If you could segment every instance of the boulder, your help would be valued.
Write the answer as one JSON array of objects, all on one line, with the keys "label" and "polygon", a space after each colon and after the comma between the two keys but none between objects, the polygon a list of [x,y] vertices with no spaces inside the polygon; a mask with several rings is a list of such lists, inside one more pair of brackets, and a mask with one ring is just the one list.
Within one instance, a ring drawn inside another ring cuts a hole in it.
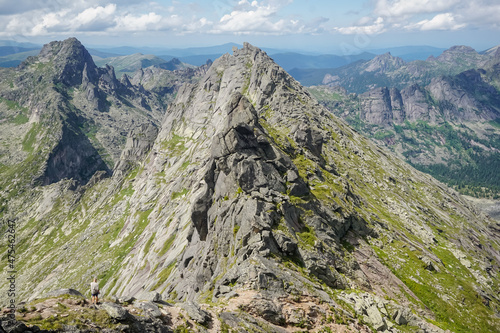
[{"label": "boulder", "polygon": [[367,318],[369,323],[372,324],[373,328],[377,330],[377,331],[381,331],[386,330],[387,326],[385,322],[376,305],[372,305],[366,309]]},{"label": "boulder", "polygon": [[426,270],[432,271],[436,271],[436,267],[434,265],[432,261],[429,257],[425,256],[422,259],[423,265]]},{"label": "boulder", "polygon": [[113,318],[120,321],[124,320],[127,318],[128,314],[127,310],[122,307],[122,306],[112,303],[108,302],[105,302],[100,305],[101,310],[102,309],[103,309]]},{"label": "boulder", "polygon": [[249,304],[244,306],[243,310],[260,317],[274,324],[281,325],[284,323],[285,319],[282,314],[281,309],[272,301],[267,299],[261,298],[263,299],[258,299],[252,300]]},{"label": "boulder", "polygon": [[403,313],[403,311],[399,310],[398,310],[394,313],[393,318],[394,322],[399,325],[406,325],[408,322]]},{"label": "boulder", "polygon": [[12,320],[4,317],[5,318],[1,318],[0,333],[5,333],[3,332],[12,333],[30,332],[30,328],[28,327],[23,323],[16,320]]},{"label": "boulder", "polygon": [[162,296],[158,292],[152,291],[149,292],[145,291],[143,292],[141,292],[136,298],[137,300],[154,302],[158,302],[162,300]]},{"label": "boulder", "polygon": [[187,312],[188,316],[196,322],[200,324],[205,324],[211,320],[211,317],[209,313],[201,309],[197,304],[190,302],[186,302],[178,305]]},{"label": "boulder", "polygon": [[157,305],[150,301],[137,301],[133,303],[134,307],[135,307],[142,310],[144,315],[156,318],[163,316],[160,310]]}]

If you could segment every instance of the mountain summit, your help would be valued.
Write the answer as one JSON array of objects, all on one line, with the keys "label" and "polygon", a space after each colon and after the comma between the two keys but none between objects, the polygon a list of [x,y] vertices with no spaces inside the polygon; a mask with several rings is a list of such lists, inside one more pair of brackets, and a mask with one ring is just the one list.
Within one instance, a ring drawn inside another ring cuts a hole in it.
[{"label": "mountain summit", "polygon": [[[19,283],[19,294],[27,300],[59,287],[81,289],[97,274],[105,295],[127,295],[139,298],[152,292],[184,308],[202,308],[212,329],[219,327],[258,331],[287,332],[299,327],[317,331],[349,329],[354,331],[416,329],[431,332],[448,330],[494,331],[500,327],[497,316],[500,256],[500,226],[477,211],[455,192],[405,164],[361,136],[318,104],[307,91],[261,50],[246,43],[242,48],[218,58],[196,82],[183,85],[166,111],[158,132],[145,124],[130,132],[117,165],[123,165],[131,153],[135,158],[129,168],[116,167],[110,177],[96,177],[84,187],[73,188],[70,179],[28,189],[7,208],[10,215],[17,217],[20,259],[24,277]],[[135,94],[143,94],[153,101],[154,93],[128,83]],[[137,110],[139,106],[113,103],[116,110]],[[78,95],[85,90],[81,85],[73,92]]]}]

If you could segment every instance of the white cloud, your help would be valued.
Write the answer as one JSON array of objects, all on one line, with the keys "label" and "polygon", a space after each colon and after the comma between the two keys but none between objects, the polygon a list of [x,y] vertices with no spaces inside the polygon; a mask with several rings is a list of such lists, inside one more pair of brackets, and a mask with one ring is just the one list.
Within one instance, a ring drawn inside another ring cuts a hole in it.
[{"label": "white cloud", "polygon": [[[115,18],[116,25],[112,30],[119,31],[137,31],[160,30],[163,25],[159,24],[163,21],[163,17],[153,12],[149,12],[151,13],[141,15],[137,15],[127,14],[123,16],[119,16]],[[172,17],[175,21],[178,18],[174,15]]]},{"label": "white cloud", "polygon": [[308,23],[294,17],[279,17],[280,10],[285,6],[292,2],[289,0],[283,1],[271,0],[258,2],[254,0],[251,3],[247,0],[240,0],[230,13],[223,15],[217,23],[213,24],[213,28],[210,32],[215,34],[220,33],[249,34],[261,34],[276,35],[300,33],[314,33],[321,30],[321,26],[327,19],[322,18],[314,19],[314,22]]},{"label": "white cloud", "polygon": [[77,15],[75,19],[77,25],[85,25],[97,20],[109,19],[116,11],[116,4],[109,4],[105,7],[99,6],[85,9],[85,10]]},{"label": "white cloud", "polygon": [[36,25],[31,29],[31,35],[38,35],[46,33],[52,28],[59,26],[61,24],[61,20],[64,16],[67,13],[63,12],[58,12],[60,13],[51,13],[47,14],[42,17],[42,21]]},{"label": "white cloud", "polygon": [[89,1],[75,0],[71,5],[67,4],[57,11],[51,11],[47,9],[36,9],[20,14],[8,15],[5,20],[0,20],[0,36],[11,36],[15,35],[38,36],[84,32],[88,33],[127,32],[137,32],[163,30],[182,30],[193,21],[197,21],[200,27],[207,22],[192,18],[186,19],[174,14],[169,14],[169,8],[154,6],[155,9],[163,9],[166,16],[152,11],[145,13],[141,13],[136,0],[124,1],[132,5],[122,7],[112,3],[104,5],[99,5],[93,0],[94,5],[88,5]]},{"label": "white cloud", "polygon": [[213,26],[213,22],[208,20],[208,19],[203,17],[198,20],[188,23],[184,25],[183,32],[190,33],[194,33],[209,29]]},{"label": "white cloud", "polygon": [[379,34],[388,31],[395,31],[403,29],[410,30],[428,31],[435,30],[448,30],[453,31],[461,29],[465,27],[482,27],[487,29],[500,28],[500,3],[496,0],[478,0],[474,1],[458,0],[374,0],[372,10],[370,14],[362,18],[351,26],[338,27],[333,30],[342,34]]},{"label": "white cloud", "polygon": [[407,15],[412,15],[426,13],[432,13],[444,11],[447,11],[459,2],[459,0],[421,0],[417,1],[413,0],[377,0],[375,7],[374,14],[379,16],[390,17],[399,17]]},{"label": "white cloud", "polygon": [[461,11],[462,15],[462,21],[471,25],[494,28],[500,28],[500,3],[497,1],[480,0],[478,1],[471,1],[466,4]]},{"label": "white cloud", "polygon": [[[370,35],[379,34],[387,30],[385,26],[383,17],[378,17],[372,24],[358,25],[347,27],[340,27],[334,28],[334,30],[346,35],[355,34],[359,34]],[[360,22],[368,23],[365,18]]]},{"label": "white cloud", "polygon": [[463,28],[467,24],[461,24],[457,23],[454,17],[451,13],[442,13],[444,14],[439,14],[430,19],[423,20],[415,24],[406,27],[411,29],[415,28],[419,29],[423,31],[434,30],[457,30]]}]

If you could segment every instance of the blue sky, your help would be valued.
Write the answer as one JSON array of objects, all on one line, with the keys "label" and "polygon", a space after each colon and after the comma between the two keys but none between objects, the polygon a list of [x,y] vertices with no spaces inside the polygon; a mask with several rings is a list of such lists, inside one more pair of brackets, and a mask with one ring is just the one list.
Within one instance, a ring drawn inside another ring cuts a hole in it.
[{"label": "blue sky", "polygon": [[428,45],[440,47],[448,47],[459,44],[468,45],[480,50],[500,44],[500,0],[477,0],[473,2],[462,0],[359,0],[342,1],[312,0],[208,0],[181,1],[167,0],[149,1],[127,0],[106,1],[100,0],[0,0],[0,39],[13,39],[19,41],[42,43],[74,36],[87,45],[116,46],[126,45],[141,46],[185,47],[216,45],[231,42],[241,43],[247,41],[258,46],[290,49],[314,52],[355,53],[377,48],[411,45]]}]

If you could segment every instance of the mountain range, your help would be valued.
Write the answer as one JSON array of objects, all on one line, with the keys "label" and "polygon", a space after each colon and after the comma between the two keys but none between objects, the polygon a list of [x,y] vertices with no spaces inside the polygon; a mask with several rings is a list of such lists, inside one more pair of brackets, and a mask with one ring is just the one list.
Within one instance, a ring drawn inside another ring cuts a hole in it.
[{"label": "mountain range", "polygon": [[[359,54],[345,55],[315,53],[304,51],[264,48],[267,53],[281,66],[288,71],[295,69],[328,69],[343,66],[358,60],[370,60],[378,54],[389,52],[406,60],[426,59],[431,55],[438,56],[444,49],[427,46],[407,46],[400,47],[370,50]],[[116,58],[122,56],[129,56],[140,53],[150,57],[154,56],[168,61],[176,58],[185,63],[197,66],[205,64],[209,59],[213,60],[232,50],[232,47],[242,47],[234,42],[221,45],[206,47],[176,48],[154,47],[108,47],[96,46],[87,50],[99,62],[104,58]],[[9,41],[0,41],[0,67],[15,67],[28,56],[37,54],[41,47],[34,44],[20,43]],[[31,51],[29,54],[23,51]]]},{"label": "mountain range", "polygon": [[[326,73],[324,81],[328,86],[311,87],[310,91],[326,106],[336,114],[344,118],[359,131],[383,144],[416,167],[453,186],[462,193],[479,197],[500,198],[500,179],[497,175],[500,158],[498,123],[500,116],[500,59],[497,46],[480,54],[467,47],[453,47],[436,58],[408,63],[387,53],[373,59],[343,68],[334,76]],[[349,94],[349,89],[356,90],[359,94]],[[337,85],[344,84],[348,89]]]},{"label": "mountain range", "polygon": [[349,92],[362,93],[376,87],[389,87],[402,88],[412,83],[427,85],[433,77],[441,75],[455,75],[467,70],[481,67],[498,58],[497,48],[493,48],[482,53],[478,52],[467,46],[455,46],[446,50],[437,57],[430,56],[425,60],[418,60],[407,62],[401,58],[393,56],[389,52],[375,57],[370,60],[360,60],[341,67],[329,69],[295,69],[289,72],[303,84],[308,86],[321,84],[344,87]]},{"label": "mountain range", "polygon": [[[88,50],[75,38],[46,44],[37,56],[29,57],[17,67],[0,69],[0,213],[3,233],[15,224],[16,301],[21,301],[16,318],[25,325],[70,332],[142,330],[145,316],[155,331],[228,331],[281,332],[308,331],[479,332],[500,330],[500,224],[486,216],[458,193],[394,156],[390,151],[365,138],[323,106],[265,52],[249,44],[200,67],[172,71],[152,66],[117,79],[113,66],[97,67]],[[93,317],[79,307],[80,315],[68,308],[86,303],[73,290],[84,292],[94,276],[98,276],[104,301]],[[0,289],[8,290],[8,245],[2,241]],[[53,314],[45,318],[39,314],[41,301]],[[10,302],[2,293],[1,303]]]}]

